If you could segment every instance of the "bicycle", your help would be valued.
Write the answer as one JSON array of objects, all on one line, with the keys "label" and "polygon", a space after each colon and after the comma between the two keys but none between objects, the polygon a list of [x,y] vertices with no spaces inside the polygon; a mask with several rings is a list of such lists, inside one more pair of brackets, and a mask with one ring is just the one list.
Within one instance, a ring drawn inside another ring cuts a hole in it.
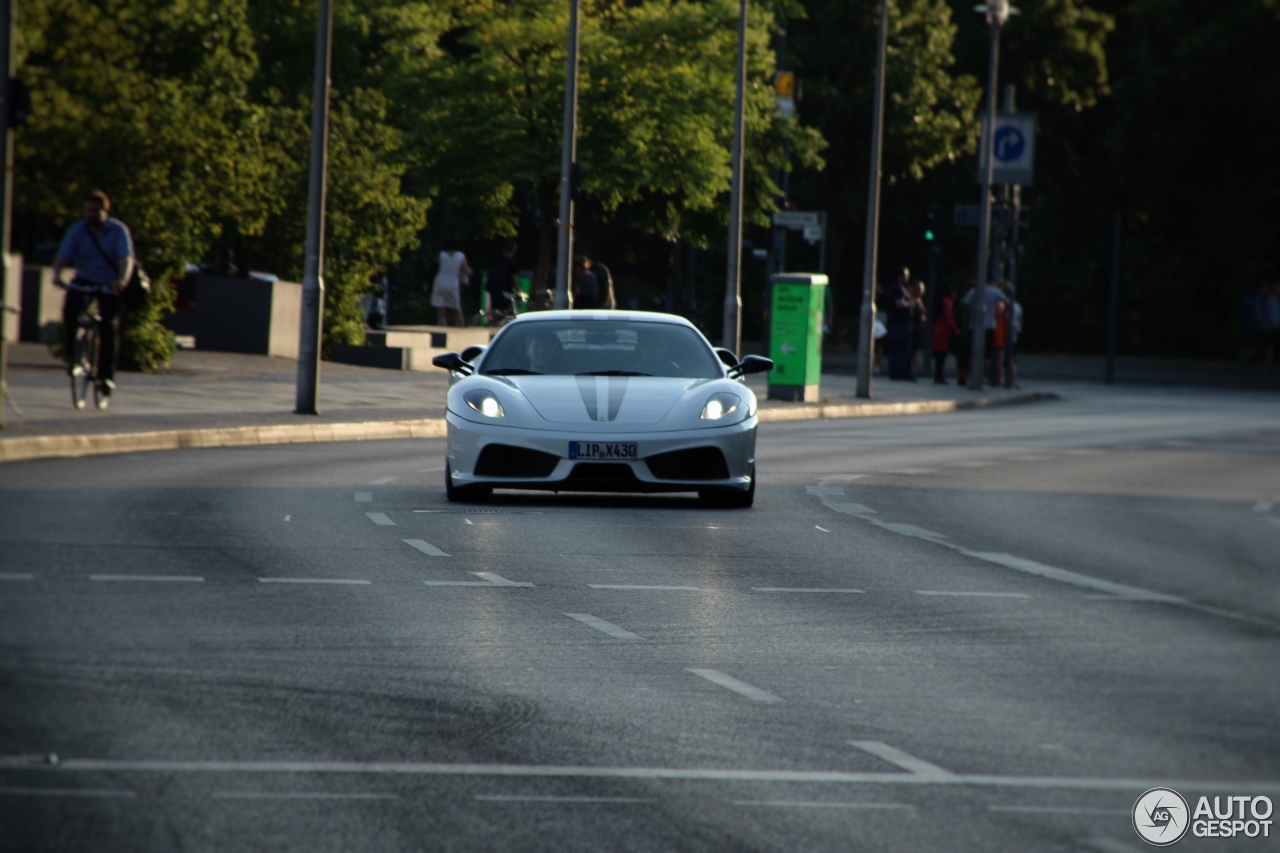
[{"label": "bicycle", "polygon": [[73,283],[65,285],[66,289],[88,294],[92,297],[83,306],[77,317],[75,329],[71,331],[71,339],[69,343],[69,367],[72,401],[75,408],[80,411],[86,407],[90,387],[92,387],[95,408],[102,410],[108,407],[110,395],[106,380],[99,379],[99,366],[101,325],[103,321],[98,309],[98,297],[100,293],[97,289]]}]

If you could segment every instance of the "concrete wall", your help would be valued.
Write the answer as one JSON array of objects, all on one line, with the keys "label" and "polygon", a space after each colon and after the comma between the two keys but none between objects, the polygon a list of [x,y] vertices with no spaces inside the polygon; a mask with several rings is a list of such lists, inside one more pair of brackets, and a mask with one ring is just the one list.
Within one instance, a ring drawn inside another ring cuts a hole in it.
[{"label": "concrete wall", "polygon": [[[18,339],[24,342],[42,342],[42,332],[52,333],[61,319],[61,311],[65,292],[53,285],[53,271],[51,266],[26,265],[22,267],[21,302],[22,312]],[[74,269],[65,269],[64,280],[69,280],[74,277]]]},{"label": "concrete wall", "polygon": [[195,336],[197,349],[264,354],[297,359],[298,351],[301,305],[301,284],[219,276],[202,276],[198,278],[195,302],[191,307],[166,318],[165,325],[179,334]]}]

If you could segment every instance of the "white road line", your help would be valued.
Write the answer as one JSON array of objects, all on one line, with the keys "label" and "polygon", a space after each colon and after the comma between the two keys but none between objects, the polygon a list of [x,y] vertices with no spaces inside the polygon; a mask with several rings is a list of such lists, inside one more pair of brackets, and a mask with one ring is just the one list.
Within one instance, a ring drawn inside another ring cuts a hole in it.
[{"label": "white road line", "polygon": [[814,525],[815,528],[820,531],[829,533],[831,531],[818,525]]},{"label": "white road line", "polygon": [[732,805],[741,806],[761,807],[837,809],[902,810],[915,811],[915,807],[908,804],[886,803],[832,802],[814,801],[771,801],[748,800],[744,801],[732,801]]},{"label": "white road line", "polygon": [[780,697],[732,677],[715,669],[685,668],[689,672],[754,701],[764,703],[780,703],[784,701]]},{"label": "white road line", "polygon": [[998,806],[994,805],[987,808],[991,811],[998,812],[1027,813],[1032,814],[1078,814],[1115,815],[1131,817],[1132,813],[1130,809],[1114,809],[1061,806]]},{"label": "white road line", "polygon": [[843,487],[822,485],[806,485],[806,493],[812,495],[828,495],[841,496],[845,494]]},{"label": "white road line", "polygon": [[836,784],[962,785],[988,788],[1117,791],[1126,794],[1154,787],[1169,787],[1207,793],[1237,793],[1241,791],[1280,796],[1280,780],[1222,780],[1122,777],[1025,776],[989,774],[955,774],[944,777],[899,772],[856,772],[813,770],[776,770],[741,768],[681,768],[661,767],[392,762],[119,760],[63,758],[55,765],[26,756],[0,756],[0,770],[42,771],[53,774],[134,772],[168,774],[298,774],[303,773],[438,777],[625,779]]},{"label": "white road line", "polygon": [[470,572],[474,575],[483,579],[490,584],[496,586],[533,588],[536,584],[524,582],[514,582],[492,572]]},{"label": "white road line", "polygon": [[362,801],[377,800],[381,801],[390,800],[399,800],[401,796],[392,794],[338,793],[308,792],[235,792],[226,791],[211,793],[212,799],[239,800],[353,800]]},{"label": "white road line", "polygon": [[356,492],[354,495],[354,502],[372,502],[373,498],[373,494],[368,492]]},{"label": "white road line", "polygon": [[647,804],[657,802],[651,798],[617,797],[565,796],[513,795],[475,795],[474,800],[484,802],[497,802],[564,803],[579,803],[588,804],[595,803],[618,804]]},{"label": "white road line", "polygon": [[431,586],[450,586],[473,587],[493,587],[494,584],[484,581],[431,581],[429,580],[422,583]]},{"label": "white road line", "polygon": [[872,524],[903,536],[926,539],[947,539],[947,536],[912,524],[885,522],[874,519],[869,519]]},{"label": "white road line", "polygon": [[158,576],[136,575],[107,575],[99,574],[89,576],[91,581],[114,582],[204,582],[205,578],[198,576]]},{"label": "white road line", "polygon": [[905,468],[901,469],[893,469],[876,472],[877,474],[898,475],[915,475],[932,473],[936,473],[938,469],[932,468]]},{"label": "white road line", "polygon": [[917,776],[921,776],[939,780],[955,778],[955,774],[938,766],[879,741],[856,740],[848,742],[853,746],[895,765]]},{"label": "white road line", "polygon": [[838,593],[865,594],[863,590],[857,589],[827,588],[771,588],[753,587],[752,590],[757,592],[772,593]]},{"label": "white road line", "polygon": [[684,591],[700,591],[699,587],[683,586],[630,585],[609,584],[588,584],[588,588],[599,589],[640,590],[661,590]]},{"label": "white road line", "polygon": [[876,511],[864,505],[857,503],[836,503],[824,502],[824,506],[834,511],[845,514],[856,515],[871,515],[876,514]]},{"label": "white road line", "polygon": [[1265,513],[1270,512],[1274,505],[1272,502],[1266,501],[1258,501],[1253,506],[1253,511],[1259,513]]},{"label": "white road line", "polygon": [[268,584],[317,584],[340,585],[371,585],[371,581],[360,579],[337,579],[305,578],[259,577],[258,582]]},{"label": "white road line", "polygon": [[436,466],[438,467],[433,467],[421,469],[418,469],[418,473],[426,473],[441,472],[445,470],[445,466]]},{"label": "white road line", "polygon": [[448,557],[451,556],[435,546],[420,539],[404,539],[403,542],[429,556],[436,557]]},{"label": "white road line", "polygon": [[60,797],[119,798],[136,798],[136,792],[130,790],[112,789],[72,789],[54,788],[0,787],[0,796],[37,796]]},{"label": "white road line", "polygon": [[1059,582],[1090,589],[1123,598],[1147,601],[1183,604],[1188,603],[1183,598],[1125,585],[1115,583],[1003,553],[975,552],[961,550],[965,555]]},{"label": "white road line", "polygon": [[966,462],[961,462],[951,463],[951,467],[968,468],[988,467],[997,464],[995,461],[968,461]]},{"label": "white road line", "polygon": [[365,512],[366,516],[377,525],[382,526],[397,526],[395,522],[390,519],[385,513],[379,512]]},{"label": "white road line", "polygon": [[626,640],[643,640],[646,639],[600,618],[587,614],[564,613],[569,617],[609,635],[617,639]]},{"label": "white road line", "polygon": [[1027,594],[1003,592],[980,592],[958,591],[916,590],[916,594],[930,596],[978,597],[994,597],[1017,598],[1027,599],[1031,597]]},{"label": "white road line", "polygon": [[0,573],[0,581],[29,581],[34,580],[35,575],[28,573]]},{"label": "white road line", "polygon": [[370,482],[371,485],[385,485],[400,479],[398,476],[390,476],[371,481]]}]

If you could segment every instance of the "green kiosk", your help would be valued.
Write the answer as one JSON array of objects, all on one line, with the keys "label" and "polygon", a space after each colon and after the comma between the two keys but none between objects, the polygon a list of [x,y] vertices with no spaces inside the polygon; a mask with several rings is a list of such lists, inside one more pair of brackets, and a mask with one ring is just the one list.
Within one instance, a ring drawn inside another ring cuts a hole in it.
[{"label": "green kiosk", "polygon": [[775,366],[769,374],[768,398],[799,402],[818,402],[821,365],[822,318],[828,278],[825,274],[783,273],[770,276],[771,297],[769,355]]}]

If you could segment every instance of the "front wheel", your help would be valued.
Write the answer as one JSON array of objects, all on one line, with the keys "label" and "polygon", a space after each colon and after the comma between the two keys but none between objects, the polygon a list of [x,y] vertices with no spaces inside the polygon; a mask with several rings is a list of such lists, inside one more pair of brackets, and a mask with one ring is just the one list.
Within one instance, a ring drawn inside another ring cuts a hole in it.
[{"label": "front wheel", "polygon": [[72,346],[70,374],[72,401],[75,409],[85,409],[90,387],[95,385],[96,369],[97,341],[96,330],[91,326],[77,326]]},{"label": "front wheel", "polygon": [[446,462],[445,475],[445,487],[446,499],[450,502],[474,502],[484,500],[492,494],[492,488],[485,486],[472,486],[460,487],[453,484],[450,464]]}]

